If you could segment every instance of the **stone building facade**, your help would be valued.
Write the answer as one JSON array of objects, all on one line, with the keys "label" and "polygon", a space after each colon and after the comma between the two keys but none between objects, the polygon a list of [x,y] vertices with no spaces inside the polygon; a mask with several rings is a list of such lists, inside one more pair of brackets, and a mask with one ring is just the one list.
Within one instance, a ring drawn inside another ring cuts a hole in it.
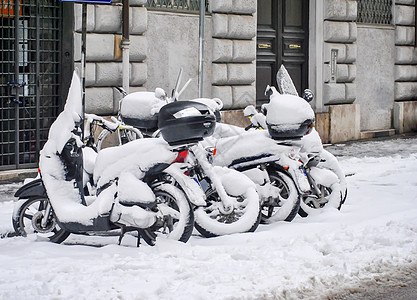
[{"label": "stone building facade", "polygon": [[[415,0],[385,1],[387,18],[382,24],[363,22],[360,15],[365,10],[379,9],[378,5],[364,8],[362,0],[309,0],[308,4],[309,24],[308,51],[308,84],[316,96],[313,106],[316,112],[317,127],[324,142],[336,142],[417,130],[417,58],[415,26]],[[204,87],[203,93],[205,97],[217,97],[223,100],[226,111],[225,118],[226,122],[240,123],[241,109],[250,104],[256,105],[257,0],[210,0],[208,12],[205,18]],[[145,0],[130,0],[130,32],[131,36],[130,65],[130,91],[149,90],[161,87],[168,91],[173,88],[179,69],[184,68],[184,77],[194,79],[181,98],[194,98],[198,96],[198,55],[199,19],[198,14],[151,9]],[[86,110],[104,115],[116,114],[121,96],[114,86],[121,86],[121,4],[114,0],[112,5],[88,5],[87,32]],[[81,21],[81,5],[74,4],[74,60],[76,67],[80,65]]]}]

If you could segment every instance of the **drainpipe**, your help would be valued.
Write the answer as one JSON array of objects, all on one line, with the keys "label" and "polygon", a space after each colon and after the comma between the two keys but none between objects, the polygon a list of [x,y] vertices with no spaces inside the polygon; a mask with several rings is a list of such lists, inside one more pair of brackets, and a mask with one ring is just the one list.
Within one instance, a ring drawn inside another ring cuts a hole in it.
[{"label": "drainpipe", "polygon": [[129,72],[129,56],[130,48],[129,25],[129,0],[122,0],[122,39],[121,43],[122,55],[122,86],[125,91],[129,94],[129,83],[130,79]]},{"label": "drainpipe", "polygon": [[205,0],[201,0],[200,3],[200,8],[199,29],[199,56],[198,77],[199,98],[203,98],[203,82],[204,60],[204,30],[205,12],[206,2]]}]

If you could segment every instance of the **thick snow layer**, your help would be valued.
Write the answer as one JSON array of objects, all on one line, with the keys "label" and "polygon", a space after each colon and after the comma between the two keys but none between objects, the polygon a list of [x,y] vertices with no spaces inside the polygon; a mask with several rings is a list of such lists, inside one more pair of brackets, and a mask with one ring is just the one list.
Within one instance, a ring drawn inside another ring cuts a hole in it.
[{"label": "thick snow layer", "polygon": [[[187,244],[169,240],[159,240],[154,248],[143,244],[139,248],[135,247],[136,240],[130,236],[125,237],[121,246],[117,246],[117,237],[101,237],[71,236],[62,246],[30,237],[1,238],[0,243],[0,298],[7,299],[244,299],[324,299],[337,293],[338,289],[353,288],[358,284],[380,285],[388,275],[417,263],[417,139],[336,146],[326,148],[341,154],[349,153],[340,160],[343,170],[350,175],[347,179],[349,191],[348,198],[341,211],[330,209],[304,219],[297,217],[292,223],[280,222],[260,226],[255,233],[238,234],[209,239],[194,235]],[[0,231],[11,230],[12,201],[0,202]],[[391,285],[403,283],[397,276],[390,276],[386,282]]]},{"label": "thick snow layer", "polygon": [[154,118],[159,111],[162,106],[166,104],[166,102],[156,97],[154,92],[135,92],[128,95],[121,100],[120,112],[123,117],[132,118],[137,118],[143,120],[148,120]]},{"label": "thick snow layer", "polygon": [[116,178],[119,177],[122,172],[130,172],[140,179],[141,179],[146,171],[157,163],[171,163],[176,157],[176,153],[169,150],[169,145],[161,138],[154,138],[152,139],[138,139],[121,146],[106,148],[100,151],[97,157],[94,172],[94,180],[99,187]]},{"label": "thick snow layer", "polygon": [[297,96],[285,94],[283,95],[275,92],[271,95],[269,104],[267,106],[267,115],[266,120],[267,124],[273,124],[278,125],[285,124],[289,126],[301,123],[309,119],[314,120],[314,112],[309,103],[303,99]]}]

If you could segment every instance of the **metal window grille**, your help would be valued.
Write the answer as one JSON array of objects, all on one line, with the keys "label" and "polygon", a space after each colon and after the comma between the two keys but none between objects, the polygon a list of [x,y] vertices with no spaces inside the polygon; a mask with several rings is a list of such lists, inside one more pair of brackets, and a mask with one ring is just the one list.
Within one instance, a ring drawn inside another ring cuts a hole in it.
[{"label": "metal window grille", "polygon": [[392,14],[392,0],[358,0],[358,14],[357,21],[358,23],[373,24],[380,24],[387,25],[392,24],[393,15]]},{"label": "metal window grille", "polygon": [[[200,0],[147,0],[147,2],[146,6],[153,9],[166,10],[172,11],[191,12],[198,12],[200,9]],[[208,1],[206,0],[206,12],[208,9]]]},{"label": "metal window grille", "polygon": [[[47,139],[49,127],[56,117],[58,112],[60,98],[61,54],[61,33],[62,11],[60,2],[56,0],[0,0],[1,7],[0,28],[1,35],[0,46],[0,109],[1,113],[0,124],[0,170],[33,167],[37,165],[39,151]],[[16,17],[15,7],[11,6],[15,1],[19,1],[18,17]]]}]

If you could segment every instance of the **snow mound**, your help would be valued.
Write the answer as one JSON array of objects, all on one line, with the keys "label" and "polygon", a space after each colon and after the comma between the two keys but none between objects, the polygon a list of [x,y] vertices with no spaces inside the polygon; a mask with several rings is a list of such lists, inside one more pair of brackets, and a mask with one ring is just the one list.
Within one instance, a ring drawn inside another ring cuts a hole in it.
[{"label": "snow mound", "polygon": [[313,110],[307,101],[297,96],[291,95],[286,94],[282,95],[276,92],[271,95],[269,104],[267,106],[267,117],[266,119],[268,124],[280,125],[281,124],[298,124],[303,122],[309,119],[313,120],[315,116]]}]

